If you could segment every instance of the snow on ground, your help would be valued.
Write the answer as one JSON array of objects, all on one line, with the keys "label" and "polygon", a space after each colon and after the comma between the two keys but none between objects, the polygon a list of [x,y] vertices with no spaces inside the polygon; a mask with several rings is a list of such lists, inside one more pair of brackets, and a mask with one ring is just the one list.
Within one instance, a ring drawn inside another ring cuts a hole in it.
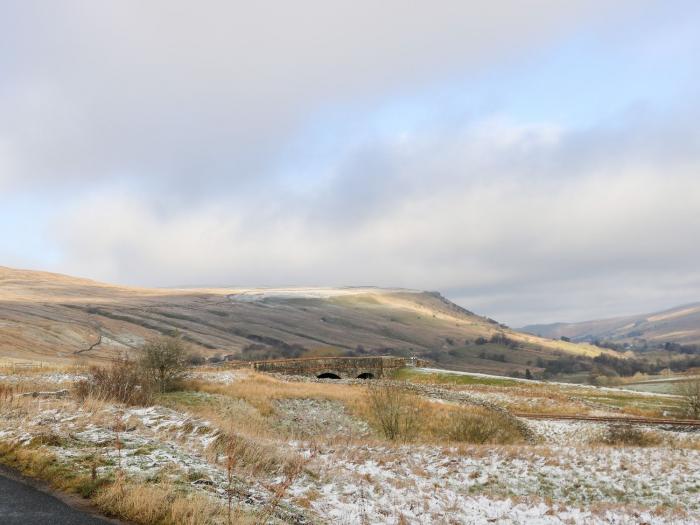
[{"label": "snow on ground", "polygon": [[[131,479],[168,479],[175,483],[189,485],[193,491],[201,491],[226,500],[227,475],[223,466],[214,462],[206,452],[207,448],[219,435],[219,431],[211,427],[210,423],[164,407],[132,408],[107,405],[96,410],[86,410],[69,401],[39,401],[47,407],[38,409],[29,417],[14,418],[5,413],[0,416],[0,440],[29,445],[35,443],[44,443],[47,450],[63,461],[69,462],[74,468],[88,472],[94,462],[100,466],[95,471],[100,475],[106,475],[119,469]],[[270,491],[258,480],[244,480],[236,477],[234,484],[238,496],[244,506],[264,505],[272,498]]]},{"label": "snow on ground", "polygon": [[[691,449],[598,447],[589,445],[600,425],[580,422],[539,421],[530,423],[551,446],[445,448],[423,445],[393,447],[386,445],[317,445],[310,449],[304,442],[280,443],[311,458],[307,474],[296,480],[290,491],[291,502],[304,503],[332,524],[355,524],[420,524],[539,523],[543,524],[634,523],[694,523],[692,516],[700,513],[700,451]],[[46,407],[19,421],[0,417],[0,439],[28,443],[39,435],[60,437],[47,448],[65,460],[77,460],[99,448],[102,461],[99,473],[119,466],[132,477],[185,476],[194,488],[224,497],[226,476],[223,467],[212,462],[203,451],[218,435],[208,422],[163,407],[129,408],[108,405],[89,412],[69,401],[45,401]],[[293,419],[314,411],[319,418],[338,408],[329,404],[295,400],[280,404],[281,411]],[[248,488],[249,501],[264,501],[265,489],[251,481]],[[650,510],[660,506],[683,513],[672,522],[667,510],[655,513]],[[345,424],[338,415],[338,429],[343,430]],[[116,448],[117,437],[123,446]]]},{"label": "snow on ground", "polygon": [[[511,524],[700,524],[700,451],[697,446],[664,446],[656,448],[618,448],[595,445],[605,428],[601,423],[574,421],[527,421],[528,425],[542,438],[538,445],[441,447],[430,445],[383,446],[369,439],[363,444],[368,428],[364,422],[354,420],[338,403],[316,399],[276,401],[275,418],[284,435],[296,426],[306,429],[302,438],[315,440],[313,446],[304,441],[276,442],[279,448],[309,457],[306,474],[294,481],[286,502],[308,507],[324,520],[334,524]],[[147,479],[168,476],[195,489],[224,498],[226,483],[225,469],[206,450],[220,433],[211,423],[165,407],[131,408],[107,404],[81,405],[71,400],[39,399],[26,410],[0,412],[0,440],[30,444],[41,436],[49,450],[62,459],[89,468],[85,458],[96,455],[100,458],[99,474],[121,467],[129,476]],[[260,479],[240,480],[248,502],[263,502],[270,495]],[[239,380],[246,371],[196,372],[202,380],[224,383]],[[698,434],[654,430],[681,443]],[[67,375],[50,374],[56,384],[76,379]],[[334,435],[348,436],[346,443],[323,440]]]},{"label": "snow on ground", "polygon": [[229,384],[245,378],[248,372],[245,370],[228,370],[224,371],[197,371],[189,372],[187,376],[188,379],[196,380],[210,383],[221,384]]},{"label": "snow on ground", "polygon": [[369,436],[371,432],[369,425],[365,422],[350,416],[341,403],[335,401],[314,399],[286,399],[275,402],[276,420],[276,426],[288,434],[296,434],[304,439],[316,438],[323,435],[327,438],[343,437],[347,439],[358,439]]},{"label": "snow on ground", "polygon": [[[503,380],[526,384],[546,386],[555,386],[564,387],[571,390],[596,391],[605,392],[616,394],[625,394],[630,395],[630,390],[625,388],[603,387],[592,385],[526,379],[472,372],[450,370],[431,368],[414,368],[418,372],[428,374],[453,375],[471,376],[489,379]],[[634,395],[657,397],[678,397],[672,394],[649,392],[634,391]]]},{"label": "snow on ground", "polygon": [[[561,400],[545,395],[533,395],[533,391],[510,388],[508,392],[470,389],[469,394],[470,397],[506,408],[513,408],[514,405],[521,409],[525,407],[538,412],[547,411],[555,411],[560,408],[562,404]],[[578,402],[582,409],[590,408],[579,401]],[[577,403],[572,398],[569,403]]]},{"label": "snow on ground", "polygon": [[[608,424],[589,421],[555,420],[533,420],[526,420],[527,425],[539,438],[538,442],[549,445],[572,446],[582,447],[600,445],[608,428]],[[673,447],[677,446],[695,449],[700,448],[700,432],[689,429],[682,431],[669,426],[663,426],[635,425],[635,428],[645,433],[650,433],[664,443],[666,447]]]},{"label": "snow on ground", "polygon": [[303,288],[283,288],[253,289],[243,290],[238,293],[228,295],[228,299],[235,302],[256,302],[271,298],[278,299],[321,299],[367,293],[385,293],[408,292],[417,293],[420,291],[400,288],[351,287],[339,288],[325,288],[319,287]]},{"label": "snow on ground", "polygon": [[[119,408],[108,405],[96,411],[88,411],[67,401],[38,411],[30,417],[24,419],[18,427],[11,418],[0,418],[0,438],[14,440],[26,445],[38,437],[52,444],[51,449],[58,457],[67,458],[83,454],[86,447],[102,447],[100,453],[103,458],[115,460],[118,455],[121,459],[121,467],[134,474],[142,473],[174,463],[183,467],[207,465],[201,454],[218,434],[206,421],[190,418],[178,412],[162,407],[136,408]],[[121,444],[121,451],[116,447],[117,439]]]},{"label": "snow on ground", "polygon": [[56,372],[51,373],[16,374],[4,375],[0,374],[0,382],[7,384],[30,384],[34,383],[57,384],[66,384],[75,382],[86,379],[86,376],[79,374]]},{"label": "snow on ground", "polygon": [[[402,522],[426,524],[451,523],[467,524],[488,523],[645,523],[656,524],[669,522],[671,509],[686,515],[674,518],[673,523],[697,523],[693,517],[700,514],[700,479],[696,474],[700,465],[700,452],[693,450],[586,448],[553,446],[548,448],[540,447],[496,448],[473,447],[462,450],[423,446],[394,448],[366,446],[324,450],[318,454],[313,465],[321,472],[318,480],[305,479],[295,484],[293,494],[299,498],[307,498],[314,510],[334,523],[362,523],[363,515],[372,524],[397,524]],[[651,511],[660,505],[668,509],[657,513]]]},{"label": "snow on ground", "polygon": [[640,385],[658,383],[681,382],[685,382],[700,379],[700,376],[696,375],[685,375],[681,376],[676,376],[647,379],[633,382],[627,385]]},{"label": "snow on ground", "polygon": [[599,440],[606,427],[605,423],[557,420],[528,420],[526,423],[544,443],[558,445],[573,445],[577,446],[590,444]]}]

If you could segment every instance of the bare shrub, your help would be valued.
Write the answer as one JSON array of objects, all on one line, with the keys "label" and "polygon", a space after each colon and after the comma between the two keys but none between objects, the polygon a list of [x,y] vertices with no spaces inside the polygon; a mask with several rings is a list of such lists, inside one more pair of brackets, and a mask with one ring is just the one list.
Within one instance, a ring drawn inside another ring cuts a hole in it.
[{"label": "bare shrub", "polygon": [[139,363],[143,370],[157,387],[161,393],[176,389],[183,376],[186,366],[186,349],[185,345],[180,337],[164,337],[145,344],[142,348],[142,356]]},{"label": "bare shrub", "polygon": [[198,353],[191,353],[187,355],[185,360],[187,365],[192,366],[199,366],[204,365],[207,361],[205,357]]},{"label": "bare shrub", "polygon": [[521,428],[511,418],[492,410],[483,409],[475,412],[463,410],[453,412],[449,418],[446,430],[448,438],[453,441],[478,444],[488,443],[493,444],[509,444],[521,442],[525,439]]},{"label": "bare shrub", "polygon": [[675,393],[682,397],[682,408],[685,416],[694,419],[700,419],[700,379],[689,381],[679,381],[675,387]]},{"label": "bare shrub", "polygon": [[391,440],[409,441],[416,435],[422,415],[421,401],[415,395],[395,386],[372,384],[367,387],[367,401],[371,416],[374,420],[385,437]]},{"label": "bare shrub", "polygon": [[82,400],[89,398],[104,400],[112,400],[131,405],[149,405],[152,400],[152,384],[149,378],[145,376],[138,364],[126,357],[121,357],[113,361],[112,365],[107,367],[93,367],[89,370],[87,379],[78,382],[74,388],[76,396]]},{"label": "bare shrub", "polygon": [[654,446],[660,444],[661,440],[657,435],[650,432],[646,432],[639,428],[627,423],[615,423],[607,426],[601,440],[605,444],[616,446],[636,446],[641,447]]},{"label": "bare shrub", "polygon": [[138,361],[134,361],[125,356],[115,359],[110,366],[89,368],[87,379],[76,383],[75,392],[78,398],[84,400],[88,398],[116,401],[131,405],[147,405],[151,403],[154,391],[164,392],[178,388],[186,366],[186,349],[180,338],[165,337],[146,343],[142,349],[142,356]]}]

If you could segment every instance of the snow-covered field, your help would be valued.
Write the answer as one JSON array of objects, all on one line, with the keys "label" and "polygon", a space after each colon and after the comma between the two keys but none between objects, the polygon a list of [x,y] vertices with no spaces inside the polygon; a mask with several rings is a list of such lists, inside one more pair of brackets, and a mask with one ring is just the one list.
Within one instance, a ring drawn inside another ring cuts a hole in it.
[{"label": "snow-covered field", "polygon": [[[299,481],[293,489],[297,497],[308,496],[314,509],[335,523],[361,523],[360,516],[368,523],[398,524],[404,522],[425,524],[452,523],[642,523],[697,523],[694,517],[700,514],[699,481],[696,475],[700,462],[697,451],[668,453],[664,451],[598,449],[586,452],[572,446],[525,450],[446,450],[429,447],[413,447],[398,450],[368,447],[324,452],[318,459],[322,476],[318,482]],[[653,511],[660,506],[670,510]]]},{"label": "snow-covered field", "polygon": [[573,422],[548,422],[536,423],[538,433],[548,441],[559,444],[544,446],[446,448],[426,446],[409,446],[390,448],[380,446],[350,447],[323,450],[313,463],[322,475],[317,481],[301,480],[293,488],[296,497],[308,497],[314,509],[334,523],[371,523],[384,524],[412,523],[429,524],[454,523],[464,524],[491,523],[576,523],[650,523],[700,523],[700,453],[697,449],[639,448],[616,448],[590,445],[602,426]]},{"label": "snow-covered field", "polygon": [[[661,446],[645,448],[603,446],[597,443],[606,426],[599,423],[567,421],[527,421],[538,438],[535,443],[509,446],[490,445],[450,447],[426,444],[395,445],[372,437],[369,425],[354,418],[339,402],[319,399],[288,399],[275,402],[270,427],[279,430],[279,438],[269,442],[279,453],[308,459],[303,475],[296,477],[282,501],[297,517],[311,513],[319,523],[346,524],[590,524],[683,524],[700,523],[700,443],[694,433],[652,430],[663,439]],[[86,458],[98,459],[98,475],[106,475],[120,469],[133,479],[171,479],[174,484],[225,502],[227,480],[225,461],[211,449],[221,432],[212,421],[164,407],[133,408],[97,402],[81,404],[72,399],[36,399],[19,406],[0,406],[0,442],[15,442],[28,446],[41,446],[78,470],[91,468]],[[247,505],[262,505],[271,498],[271,488],[284,480],[279,472],[237,476],[237,497]],[[201,372],[192,377],[218,385],[239,381],[245,372]],[[63,386],[79,376],[49,375],[41,380]],[[296,442],[287,437],[295,427],[304,428]],[[507,395],[505,391],[492,395],[491,401]],[[0,383],[14,384],[11,378],[0,378]]]},{"label": "snow-covered field", "polygon": [[[89,473],[93,464],[98,465],[95,472],[100,476],[109,476],[119,472],[131,481],[148,482],[152,480],[166,481],[189,491],[208,495],[224,504],[230,486],[235,490],[237,504],[245,508],[254,508],[266,505],[274,498],[274,484],[282,481],[278,476],[265,479],[245,479],[235,473],[232,485],[228,484],[225,458],[212,453],[211,446],[221,433],[208,422],[168,408],[157,406],[143,408],[125,407],[106,404],[85,409],[71,400],[38,400],[45,408],[35,407],[30,417],[14,417],[0,411],[0,442],[13,442],[32,447],[44,443],[43,448],[77,472]],[[283,514],[289,512],[296,518],[303,517],[303,511],[286,506],[277,511]]]},{"label": "snow-covered field", "polygon": [[23,374],[0,374],[0,384],[6,384],[15,385],[22,384],[26,385],[41,384],[71,384],[75,382],[87,378],[84,375],[64,372],[49,372],[45,373]]},{"label": "snow-covered field", "polygon": [[228,384],[239,380],[247,376],[247,370],[228,370],[226,371],[200,371],[190,372],[187,377],[188,379],[206,382],[214,384]]},{"label": "snow-covered field", "polygon": [[[432,368],[416,368],[415,371],[419,373],[430,374],[465,376],[498,380],[505,380],[510,382],[551,387],[555,386],[567,388],[569,390],[574,390],[605,392],[621,394],[625,394],[629,393],[627,389],[623,388],[605,387],[583,384],[576,384],[551,381],[544,381],[532,379],[517,378],[483,373],[448,370]],[[635,394],[644,396],[645,395],[653,397],[661,396],[676,397],[672,394],[668,394],[651,392],[635,392]],[[667,380],[655,380],[658,381],[669,381]]]}]

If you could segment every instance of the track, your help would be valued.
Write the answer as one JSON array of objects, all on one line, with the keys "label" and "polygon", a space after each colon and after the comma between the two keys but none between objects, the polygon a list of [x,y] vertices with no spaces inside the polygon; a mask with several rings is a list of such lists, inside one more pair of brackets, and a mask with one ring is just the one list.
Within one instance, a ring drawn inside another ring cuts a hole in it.
[{"label": "track", "polygon": [[601,416],[571,415],[542,414],[534,413],[514,413],[513,415],[521,418],[532,419],[572,420],[577,421],[587,421],[611,423],[622,423],[652,425],[660,425],[680,427],[688,427],[700,429],[700,420],[667,419],[655,418],[627,417]]},{"label": "track", "polygon": [[91,508],[80,508],[85,506],[83,500],[69,496],[58,496],[48,491],[45,484],[24,478],[13,471],[0,467],[0,522],[4,525],[104,525],[123,523],[96,515]]}]

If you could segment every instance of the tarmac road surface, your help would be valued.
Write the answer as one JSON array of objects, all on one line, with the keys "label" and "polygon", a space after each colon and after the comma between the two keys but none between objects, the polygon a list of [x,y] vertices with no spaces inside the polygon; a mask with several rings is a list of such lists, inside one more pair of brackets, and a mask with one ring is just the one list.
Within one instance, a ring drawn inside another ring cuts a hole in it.
[{"label": "tarmac road surface", "polygon": [[114,521],[100,518],[90,513],[73,508],[59,499],[24,482],[18,477],[11,474],[4,470],[0,470],[0,524],[5,525],[104,525],[116,523]]}]

